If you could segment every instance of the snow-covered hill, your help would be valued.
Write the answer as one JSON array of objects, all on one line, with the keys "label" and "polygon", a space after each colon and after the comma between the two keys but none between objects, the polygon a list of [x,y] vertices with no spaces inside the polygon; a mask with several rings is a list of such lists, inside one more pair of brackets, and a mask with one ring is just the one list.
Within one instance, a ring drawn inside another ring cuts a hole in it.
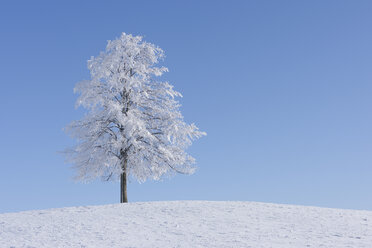
[{"label": "snow-covered hill", "polygon": [[298,248],[305,247],[372,247],[372,212],[287,205],[272,204],[251,202],[217,202],[195,201],[181,201],[177,202],[153,202],[67,208],[0,214],[0,247],[38,247],[100,247],[246,247],[294,247]]}]

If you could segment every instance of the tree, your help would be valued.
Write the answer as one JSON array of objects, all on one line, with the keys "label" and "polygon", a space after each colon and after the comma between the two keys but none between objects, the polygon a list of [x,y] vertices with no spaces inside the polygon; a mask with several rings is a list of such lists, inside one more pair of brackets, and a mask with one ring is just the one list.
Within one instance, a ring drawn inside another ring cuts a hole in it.
[{"label": "tree", "polygon": [[169,70],[165,67],[156,66],[164,56],[163,50],[153,44],[143,41],[141,36],[134,36],[123,33],[118,39],[108,42],[106,50],[88,61],[91,79],[77,83],[73,91],[80,94],[75,107],[82,106],[89,110],[82,120],[73,121],[65,130],[77,140],[77,144],[67,151],[67,159],[74,165],[78,172],[77,179],[87,181],[100,177],[104,180],[120,179],[120,202],[127,202],[127,177],[131,176],[141,182],[151,179],[158,180],[165,173],[178,173],[189,174],[193,173],[195,160],[184,150],[191,144],[193,140],[207,134],[200,131],[194,124],[188,125],[183,121],[183,117],[179,110],[180,104],[174,97],[182,97],[180,93],[174,90],[172,85],[167,82],[156,81],[157,77]]}]

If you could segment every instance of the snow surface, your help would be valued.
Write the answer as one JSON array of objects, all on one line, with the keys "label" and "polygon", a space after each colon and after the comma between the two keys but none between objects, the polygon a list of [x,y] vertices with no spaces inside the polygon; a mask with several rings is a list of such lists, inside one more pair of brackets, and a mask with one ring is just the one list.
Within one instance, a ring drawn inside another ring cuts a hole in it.
[{"label": "snow surface", "polygon": [[0,214],[0,247],[122,247],[287,247],[372,247],[372,211],[347,210],[250,202],[219,202],[197,201],[179,201],[177,202],[150,202],[67,208]]}]

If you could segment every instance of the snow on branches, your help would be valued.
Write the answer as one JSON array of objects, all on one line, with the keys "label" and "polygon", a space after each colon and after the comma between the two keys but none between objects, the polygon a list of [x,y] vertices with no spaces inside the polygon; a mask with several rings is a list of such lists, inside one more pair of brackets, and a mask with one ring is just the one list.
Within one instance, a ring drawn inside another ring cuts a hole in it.
[{"label": "snow on branches", "polygon": [[193,173],[195,159],[184,151],[191,144],[193,140],[207,134],[200,131],[194,124],[188,125],[183,121],[183,117],[179,110],[180,105],[174,97],[181,97],[180,93],[174,90],[172,85],[166,82],[157,81],[156,77],[161,75],[169,69],[156,66],[164,56],[163,50],[153,44],[143,41],[141,36],[134,36],[123,33],[118,39],[108,42],[106,50],[88,61],[91,79],[78,83],[73,91],[80,94],[76,104],[89,110],[82,120],[73,121],[65,130],[78,141],[76,146],[67,151],[68,161],[74,164],[78,172],[77,178],[83,180],[90,180],[101,176],[104,180],[117,179],[123,172],[142,182],[149,178],[157,180],[164,174],[170,172],[176,172],[188,174]]}]

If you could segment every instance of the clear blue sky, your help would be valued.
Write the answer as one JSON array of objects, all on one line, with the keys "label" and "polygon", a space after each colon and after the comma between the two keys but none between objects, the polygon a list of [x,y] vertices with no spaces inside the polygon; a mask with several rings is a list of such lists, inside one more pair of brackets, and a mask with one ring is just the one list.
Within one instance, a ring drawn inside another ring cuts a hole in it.
[{"label": "clear blue sky", "polygon": [[372,1],[272,1],[57,1],[2,1],[0,5],[0,86],[0,212],[58,207],[115,203],[119,202],[119,183],[98,181],[88,184],[73,182],[74,172],[59,152],[74,143],[62,130],[71,120],[82,118],[83,110],[74,108],[76,97],[73,93],[75,83],[89,77],[86,60],[104,50],[107,40],[116,38],[123,32],[144,36],[145,40],[160,46],[167,54],[164,64],[171,70],[165,77],[184,95],[182,111],[187,122],[193,122],[209,135],[197,141],[188,151],[197,159],[198,171],[192,176],[179,175],[161,182],[130,183],[128,195],[130,201],[181,200],[226,200],[257,201],[372,210]]}]

